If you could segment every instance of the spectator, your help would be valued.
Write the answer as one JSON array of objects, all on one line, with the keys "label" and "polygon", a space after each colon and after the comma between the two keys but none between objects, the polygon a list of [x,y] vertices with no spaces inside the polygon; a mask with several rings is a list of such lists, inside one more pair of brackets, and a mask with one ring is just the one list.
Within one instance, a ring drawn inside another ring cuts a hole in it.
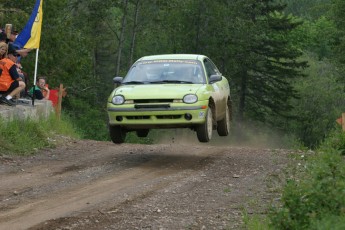
[{"label": "spectator", "polygon": [[16,31],[11,31],[9,38],[9,39],[10,42],[14,42],[18,35],[18,32]]},{"label": "spectator", "polygon": [[1,29],[0,30],[0,42],[5,42],[5,44],[7,40],[7,36],[5,32]]},{"label": "spectator", "polygon": [[0,60],[6,57],[8,46],[5,42],[0,42]]},{"label": "spectator", "polygon": [[31,88],[29,92],[30,95],[34,96],[34,98],[40,100],[44,99],[48,100],[50,95],[50,91],[47,84],[46,83],[46,79],[43,77],[39,77],[36,81],[36,85]]},{"label": "spectator", "polygon": [[[25,84],[27,86],[28,84],[27,74],[26,73],[22,71],[22,66],[20,62],[18,62],[16,63],[17,69],[17,73],[18,71],[19,76]],[[27,96],[27,88],[26,86],[25,89],[21,91],[20,96],[22,98],[26,96]]]},{"label": "spectator", "polygon": [[0,70],[1,74],[0,81],[0,94],[3,94],[0,98],[0,103],[2,103],[6,104],[10,106],[14,106],[16,104],[13,100],[14,97],[19,97],[20,92],[24,89],[26,85],[25,84],[19,76],[18,72],[17,71],[17,67],[15,63],[20,55],[17,53],[15,47],[10,44],[9,43],[7,57],[4,58],[0,60]]},{"label": "spectator", "polygon": [[20,54],[20,57],[26,57],[28,54],[32,49],[22,48],[24,49],[21,49],[17,50],[17,53]]},{"label": "spectator", "polygon": [[17,37],[19,34],[17,31],[13,31],[11,30],[10,32],[8,31],[9,34],[7,36],[5,29],[0,28],[0,43],[3,42],[8,43],[12,43],[14,47],[15,46],[17,53],[21,54],[20,55],[20,57],[26,57],[28,54],[32,49],[29,49],[18,46],[20,45],[15,44],[15,41]]}]

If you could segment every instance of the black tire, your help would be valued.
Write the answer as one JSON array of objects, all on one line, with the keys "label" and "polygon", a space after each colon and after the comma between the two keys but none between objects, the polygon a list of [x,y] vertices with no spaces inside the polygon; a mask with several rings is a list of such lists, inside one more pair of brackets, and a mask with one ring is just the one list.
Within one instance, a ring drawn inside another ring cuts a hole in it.
[{"label": "black tire", "polygon": [[110,137],[113,143],[118,144],[124,143],[126,136],[126,130],[124,129],[120,126],[110,126],[109,124],[109,131]]},{"label": "black tire", "polygon": [[231,114],[228,104],[226,106],[226,116],[221,120],[217,122],[217,131],[219,136],[228,136],[228,135],[230,131],[230,126]]},{"label": "black tire", "polygon": [[138,137],[147,137],[149,133],[149,129],[140,129],[142,130],[137,130],[136,133]]},{"label": "black tire", "polygon": [[212,110],[210,106],[209,109],[207,111],[206,117],[205,121],[206,120],[204,124],[198,126],[196,130],[198,139],[201,142],[208,142],[211,140],[212,136],[213,129],[213,125]]}]

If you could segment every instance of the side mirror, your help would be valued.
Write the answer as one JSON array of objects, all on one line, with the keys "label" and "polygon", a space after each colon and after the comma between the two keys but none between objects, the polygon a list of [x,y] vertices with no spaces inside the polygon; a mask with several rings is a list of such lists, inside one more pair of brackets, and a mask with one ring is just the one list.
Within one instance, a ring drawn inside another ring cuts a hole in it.
[{"label": "side mirror", "polygon": [[212,84],[214,83],[222,80],[222,76],[220,75],[211,75],[209,79],[209,83]]},{"label": "side mirror", "polygon": [[113,83],[116,84],[121,84],[123,80],[123,77],[122,77],[117,76],[113,78]]},{"label": "side mirror", "polygon": [[113,78],[114,88],[117,88],[120,84],[121,86],[122,80],[123,82],[123,77],[120,77],[118,76]]}]

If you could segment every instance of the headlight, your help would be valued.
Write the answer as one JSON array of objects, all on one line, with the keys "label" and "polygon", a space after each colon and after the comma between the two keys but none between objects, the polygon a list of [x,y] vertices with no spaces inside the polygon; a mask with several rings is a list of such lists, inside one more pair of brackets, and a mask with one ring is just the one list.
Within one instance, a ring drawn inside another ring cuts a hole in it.
[{"label": "headlight", "polygon": [[189,104],[190,104],[194,103],[198,101],[198,97],[196,95],[192,94],[188,94],[189,95],[185,95],[183,98],[183,102]]},{"label": "headlight", "polygon": [[125,101],[124,97],[121,95],[117,95],[113,97],[112,102],[112,103],[116,105],[120,105],[124,103]]}]

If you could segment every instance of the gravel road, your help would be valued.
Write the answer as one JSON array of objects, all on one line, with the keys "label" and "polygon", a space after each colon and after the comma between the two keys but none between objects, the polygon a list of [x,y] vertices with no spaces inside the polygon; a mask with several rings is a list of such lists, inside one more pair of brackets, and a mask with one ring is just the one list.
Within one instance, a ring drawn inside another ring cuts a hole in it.
[{"label": "gravel road", "polygon": [[54,149],[43,149],[33,156],[24,157],[0,156],[0,230],[30,229],[34,230],[43,229],[145,229],[245,229],[243,222],[243,213],[260,215],[266,213],[270,203],[279,197],[277,191],[280,176],[288,164],[290,151],[279,149],[254,148],[215,144],[203,144],[193,141],[175,141],[152,145],[127,144],[115,145],[110,142],[100,142],[88,140],[68,140],[66,143]]}]

